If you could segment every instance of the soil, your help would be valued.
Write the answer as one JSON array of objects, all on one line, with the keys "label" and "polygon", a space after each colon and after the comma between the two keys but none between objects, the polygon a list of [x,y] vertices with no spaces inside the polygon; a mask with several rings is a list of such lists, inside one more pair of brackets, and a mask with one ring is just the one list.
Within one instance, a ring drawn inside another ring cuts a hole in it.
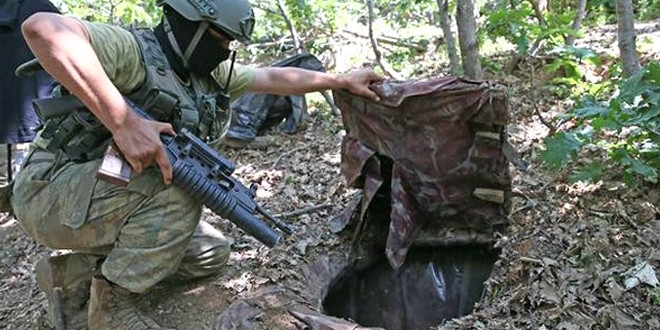
[{"label": "soil", "polygon": [[[471,315],[437,326],[446,329],[660,329],[660,289],[642,283],[630,289],[623,287],[635,266],[647,263],[655,276],[660,268],[660,188],[654,184],[643,184],[633,189],[624,184],[614,167],[604,180],[593,184],[568,183],[569,168],[557,173],[545,170],[537,156],[540,141],[549,133],[536,111],[547,118],[566,108],[567,103],[539,90],[527,71],[518,70],[509,75],[500,73],[487,77],[509,86],[512,119],[509,129],[511,142],[531,166],[526,173],[512,168],[514,193],[512,204],[510,231],[502,235],[497,244],[501,251],[482,300]],[[141,299],[139,307],[161,324],[181,330],[214,329],[219,315],[233,303],[249,297],[260,289],[275,285],[299,291],[304,287],[302,268],[322,255],[341,255],[347,252],[346,242],[331,231],[330,220],[344,210],[357,191],[347,187],[340,172],[341,120],[322,108],[328,107],[321,102],[310,105],[310,120],[306,129],[294,135],[279,135],[274,145],[263,150],[241,149],[224,149],[225,154],[237,165],[236,175],[241,181],[259,183],[258,203],[296,228],[296,233],[270,250],[226,221],[207,211],[203,217],[236,240],[229,264],[218,276],[192,283],[165,283]],[[45,324],[45,298],[36,285],[33,269],[38,258],[51,252],[28,237],[15,219],[6,214],[0,214],[0,328],[22,330],[49,329]],[[281,313],[273,317],[258,315],[255,322],[262,329],[303,329],[289,314]],[[657,40],[660,34],[652,27],[646,35]],[[286,212],[308,209],[302,215],[286,216]],[[644,55],[658,59],[659,50]],[[608,38],[603,47],[611,48],[613,38]],[[601,155],[584,155],[597,162]],[[616,29],[604,30],[612,36]]]}]

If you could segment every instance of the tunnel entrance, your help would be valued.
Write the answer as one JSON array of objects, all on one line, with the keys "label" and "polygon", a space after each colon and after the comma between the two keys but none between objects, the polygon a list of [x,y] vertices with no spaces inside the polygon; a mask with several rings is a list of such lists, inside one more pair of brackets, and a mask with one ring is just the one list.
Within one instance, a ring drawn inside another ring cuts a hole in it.
[{"label": "tunnel entrance", "polygon": [[422,330],[440,324],[444,321],[471,313],[475,303],[480,300],[484,287],[484,283],[490,274],[498,254],[490,245],[472,245],[432,248],[418,248],[409,250],[404,264],[398,271],[392,268],[385,257],[377,261],[371,266],[363,270],[343,273],[330,288],[323,302],[325,314],[341,318],[350,319],[365,327],[380,327],[389,330]]}]

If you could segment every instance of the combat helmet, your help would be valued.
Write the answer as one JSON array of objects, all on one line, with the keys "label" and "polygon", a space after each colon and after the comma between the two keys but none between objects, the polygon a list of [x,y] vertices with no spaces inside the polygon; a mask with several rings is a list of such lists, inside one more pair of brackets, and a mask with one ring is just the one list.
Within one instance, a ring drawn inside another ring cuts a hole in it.
[{"label": "combat helmet", "polygon": [[216,27],[234,39],[244,43],[248,43],[253,30],[255,20],[253,10],[248,0],[157,0],[157,5],[167,5],[177,12],[189,21],[198,22],[205,22]]}]

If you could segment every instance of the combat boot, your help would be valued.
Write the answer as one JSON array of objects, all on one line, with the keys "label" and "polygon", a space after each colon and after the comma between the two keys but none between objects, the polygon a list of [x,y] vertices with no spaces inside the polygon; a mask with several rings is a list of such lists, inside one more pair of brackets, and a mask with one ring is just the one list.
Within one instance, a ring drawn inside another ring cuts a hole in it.
[{"label": "combat boot", "polygon": [[274,136],[257,136],[251,140],[244,140],[236,138],[231,138],[225,137],[223,140],[223,144],[228,147],[234,149],[266,149],[271,146],[275,145],[277,142],[277,138]]},{"label": "combat boot", "polygon": [[88,330],[169,330],[159,326],[156,322],[138,312],[133,302],[136,295],[125,289],[108,281],[101,276],[95,276],[92,281],[88,314]]},{"label": "combat boot", "polygon": [[102,257],[94,255],[72,253],[53,257],[46,257],[39,260],[36,266],[36,277],[39,287],[46,295],[48,302],[47,312],[49,324],[57,330],[85,330],[87,323],[87,306],[92,278],[98,268],[97,263]]}]

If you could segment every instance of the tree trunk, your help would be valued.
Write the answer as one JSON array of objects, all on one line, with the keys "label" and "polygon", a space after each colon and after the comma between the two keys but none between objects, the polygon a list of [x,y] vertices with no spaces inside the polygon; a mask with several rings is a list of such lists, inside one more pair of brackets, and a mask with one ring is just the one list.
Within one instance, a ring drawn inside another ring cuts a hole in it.
[{"label": "tree trunk", "polygon": [[[282,0],[277,0],[277,5],[284,20],[291,34],[293,41],[295,50],[298,55],[306,51],[301,43],[299,35],[295,27],[288,14],[288,12],[284,3]],[[339,115],[340,111],[335,104],[329,91],[325,90],[320,92],[323,96],[330,107],[333,115]]]},{"label": "tree trunk", "polygon": [[633,7],[632,0],[617,0],[617,4],[616,8],[618,20],[618,44],[621,57],[623,61],[623,71],[625,76],[631,76],[641,69],[636,48],[636,33],[634,28]]},{"label": "tree trunk", "polygon": [[478,81],[483,78],[480,62],[478,44],[476,36],[476,21],[474,15],[474,7],[473,0],[458,0],[456,17],[463,68],[467,76]]},{"label": "tree trunk", "polygon": [[285,5],[282,0],[277,0],[277,5],[284,20],[292,36],[293,40],[294,46],[296,53],[301,53],[303,50],[301,46],[300,38],[295,27],[292,22],[288,15]]},{"label": "tree trunk", "polygon": [[369,36],[371,43],[376,59],[376,61],[382,69],[385,74],[397,80],[403,80],[386,62],[382,60],[382,55],[378,47],[377,41],[374,35],[373,31],[374,9],[374,5],[373,0],[366,0],[367,4],[369,16],[368,25]]},{"label": "tree trunk", "polygon": [[439,8],[440,20],[440,24],[442,28],[443,32],[443,36],[446,43],[447,52],[449,60],[452,75],[457,76],[462,74],[461,66],[456,47],[456,43],[451,27],[452,21],[449,12],[448,4],[449,0],[436,0]]},{"label": "tree trunk", "polygon": [[[577,0],[576,9],[576,14],[573,21],[572,28],[575,33],[579,33],[581,28],[581,24],[583,20],[586,15],[586,8],[587,0]],[[565,44],[569,46],[573,46],[575,42],[576,36],[574,35],[568,35],[565,40]]]},{"label": "tree trunk", "polygon": [[544,17],[544,14],[547,9],[547,0],[529,0],[529,1],[533,8],[535,12],[535,16],[536,16],[541,26],[546,27],[548,25]]}]

